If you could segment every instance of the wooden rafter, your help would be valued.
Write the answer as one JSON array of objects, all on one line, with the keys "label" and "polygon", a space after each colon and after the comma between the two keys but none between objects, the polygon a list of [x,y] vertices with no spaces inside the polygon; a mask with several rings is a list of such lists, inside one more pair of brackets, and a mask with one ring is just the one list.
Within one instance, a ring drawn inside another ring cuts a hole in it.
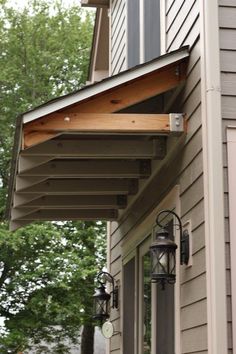
[{"label": "wooden rafter", "polygon": [[64,112],[69,113],[107,113],[116,112],[143,101],[162,93],[177,87],[180,83],[186,79],[186,72],[188,59],[187,57],[184,61],[170,65],[162,69],[156,71],[134,80],[128,82],[124,85],[117,86],[114,88],[101,94],[99,94],[84,101],[65,109]]}]

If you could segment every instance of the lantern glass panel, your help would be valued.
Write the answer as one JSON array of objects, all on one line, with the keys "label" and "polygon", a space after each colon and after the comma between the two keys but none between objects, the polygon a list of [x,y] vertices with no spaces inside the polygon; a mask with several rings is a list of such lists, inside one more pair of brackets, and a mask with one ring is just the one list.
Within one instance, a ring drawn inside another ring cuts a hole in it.
[{"label": "lantern glass panel", "polygon": [[160,274],[164,274],[168,273],[168,254],[167,250],[163,249],[165,250],[161,250],[157,256],[158,256],[157,271]]},{"label": "lantern glass panel", "polygon": [[173,275],[177,274],[176,273],[176,259],[175,252],[170,252],[169,255],[169,273]]},{"label": "lantern glass panel", "polygon": [[108,302],[106,300],[102,300],[98,299],[96,301],[96,307],[95,311],[96,315],[101,316],[106,316],[106,314],[108,318]]},{"label": "lantern glass panel", "polygon": [[165,250],[156,249],[152,248],[150,251],[151,257],[151,268],[152,278],[153,280],[164,277],[168,274],[168,253],[165,252]]}]

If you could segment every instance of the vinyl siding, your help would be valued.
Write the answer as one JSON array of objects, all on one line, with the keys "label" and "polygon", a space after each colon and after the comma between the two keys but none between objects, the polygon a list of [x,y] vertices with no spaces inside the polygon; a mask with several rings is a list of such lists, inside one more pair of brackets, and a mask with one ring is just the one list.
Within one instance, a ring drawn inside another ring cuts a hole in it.
[{"label": "vinyl siding", "polygon": [[169,6],[167,1],[166,16],[166,29],[167,33],[166,38],[166,50],[171,51],[176,49],[184,45],[188,45],[192,46],[195,41],[199,35],[199,7],[198,0],[176,0]]},{"label": "vinyl siding", "polygon": [[126,69],[126,35],[127,37],[126,30],[126,0],[113,0],[111,3],[111,75],[114,75]]},{"label": "vinyl siding", "polygon": [[191,220],[192,228],[192,267],[181,267],[180,281],[181,285],[181,310],[180,314],[181,328],[181,341],[182,353],[207,353],[207,349],[206,282],[205,249],[204,220],[203,166],[202,147],[201,109],[200,52],[200,43],[199,34],[200,30],[199,17],[199,2],[196,0],[176,0],[174,1],[167,1],[166,12],[166,50],[171,51],[183,45],[193,46],[190,57],[188,78],[182,98],[183,102],[183,111],[186,112],[188,119],[188,130],[179,179],[180,189],[181,211],[183,221]]},{"label": "vinyl siding", "polygon": [[[188,132],[183,150],[175,156],[164,167],[161,176],[165,175],[164,179],[160,177],[150,183],[131,208],[121,219],[119,223],[113,222],[111,226],[111,269],[117,278],[122,282],[122,261],[123,247],[129,240],[132,230],[154,209],[173,186],[179,183],[180,187],[181,214],[183,222],[191,220],[192,229],[193,267],[181,267],[180,281],[181,301],[181,339],[182,353],[207,353],[207,330],[206,307],[206,283],[205,260],[204,212],[203,174],[201,124],[201,92],[200,69],[200,45],[198,20],[199,14],[198,1],[185,1],[189,6],[184,5],[184,1],[177,0],[175,1],[167,1],[166,16],[167,39],[168,51],[175,49],[186,43],[191,44],[191,53],[189,65],[187,82],[184,90],[179,98],[182,102],[180,110],[186,113],[188,120]],[[116,352],[119,348],[111,346]],[[181,21],[181,16],[184,16],[184,21]],[[129,249],[132,250],[132,241]],[[123,353],[121,348],[119,354]],[[155,162],[152,167],[155,168]]]},{"label": "vinyl siding", "polygon": [[226,145],[226,127],[229,125],[236,125],[236,48],[236,0],[219,0],[219,4],[220,46],[221,83],[222,97],[222,122],[223,144],[224,183],[225,203],[225,221],[226,243],[226,268],[227,290],[227,309],[228,331],[228,353],[232,353],[232,329],[231,306],[231,293],[230,270],[230,244],[228,198],[228,175]]},{"label": "vinyl siding", "polygon": [[[182,353],[207,354],[206,283],[205,259],[204,210],[203,175],[202,148],[201,99],[200,63],[199,12],[199,5],[198,0],[166,0],[166,50],[171,51],[187,44],[191,46],[191,52],[186,85],[179,99],[182,103],[180,110],[186,113],[188,121],[188,132],[183,150],[164,166],[165,179],[159,177],[150,183],[126,214],[123,215],[119,223],[114,221],[111,225],[110,256],[110,269],[112,273],[122,286],[122,256],[125,245],[129,240],[133,229],[155,208],[174,185],[179,184],[180,189],[181,214],[183,222],[191,219],[192,232],[193,267],[181,267],[180,282],[181,302],[181,312],[180,317]],[[111,341],[111,353],[122,354],[122,341],[115,337]],[[112,310],[111,319],[120,329],[122,324],[120,317],[122,311]],[[120,1],[120,10],[122,5],[122,0],[113,2],[113,14],[116,7]],[[112,56],[113,62],[117,59],[113,52]],[[176,171],[176,165],[181,166]],[[133,247],[131,241],[130,252]],[[155,161],[152,166],[155,170]],[[116,32],[114,28],[112,33]]]}]

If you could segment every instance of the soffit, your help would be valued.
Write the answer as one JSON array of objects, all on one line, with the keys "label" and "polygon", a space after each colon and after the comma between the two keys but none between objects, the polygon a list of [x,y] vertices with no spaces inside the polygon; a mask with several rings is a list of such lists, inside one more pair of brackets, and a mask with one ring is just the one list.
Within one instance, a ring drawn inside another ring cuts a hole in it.
[{"label": "soffit", "polygon": [[171,136],[182,136],[186,130],[184,116],[180,114],[156,113],[126,113],[134,106],[178,87],[185,81],[188,56],[188,51],[186,47],[173,53],[109,79],[48,103],[25,114],[19,119],[15,143],[9,195],[9,215],[12,230],[37,220],[116,220],[119,216],[119,211],[127,208],[128,196],[138,194],[139,180],[148,179],[152,176],[152,161],[165,159],[167,151],[167,139]]}]

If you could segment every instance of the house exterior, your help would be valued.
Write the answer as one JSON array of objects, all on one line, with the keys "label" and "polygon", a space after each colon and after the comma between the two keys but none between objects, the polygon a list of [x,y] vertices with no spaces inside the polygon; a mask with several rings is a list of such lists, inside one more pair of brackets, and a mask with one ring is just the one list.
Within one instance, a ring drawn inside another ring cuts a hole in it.
[{"label": "house exterior", "polygon": [[[22,115],[18,121],[11,179],[9,213],[13,230],[35,220],[63,220],[70,219],[95,220],[104,219],[108,221],[108,269],[119,287],[119,309],[111,309],[110,319],[115,329],[114,335],[107,342],[107,353],[118,354],[207,354],[236,353],[236,240],[236,220],[234,213],[236,209],[235,169],[236,140],[236,0],[160,0],[82,0],[83,6],[94,6],[97,10],[89,78],[90,84],[78,92],[59,98]],[[180,235],[174,219],[172,227],[177,245],[176,283],[163,290],[151,283],[149,248],[154,236],[157,215],[163,209],[174,210],[181,218],[183,227],[190,233],[190,257],[187,265],[179,265]]]}]

